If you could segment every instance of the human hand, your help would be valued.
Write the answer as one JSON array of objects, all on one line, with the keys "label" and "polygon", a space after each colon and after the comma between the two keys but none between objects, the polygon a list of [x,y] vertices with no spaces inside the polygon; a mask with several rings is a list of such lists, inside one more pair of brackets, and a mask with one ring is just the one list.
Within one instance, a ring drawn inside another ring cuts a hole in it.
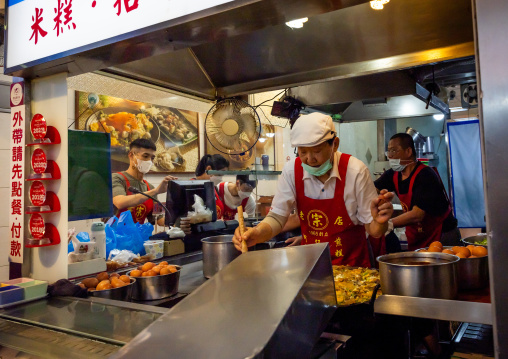
[{"label": "human hand", "polygon": [[302,238],[302,236],[295,236],[297,237],[292,237],[287,239],[285,242],[285,243],[289,243],[288,247],[292,246],[296,246],[301,244]]},{"label": "human hand", "polygon": [[247,247],[251,247],[257,243],[255,238],[258,234],[258,231],[256,227],[247,227],[245,228],[245,232],[243,236],[241,236],[240,231],[240,227],[238,227],[235,231],[233,238],[233,243],[238,251],[241,251],[242,247],[242,241],[246,241]]},{"label": "human hand", "polygon": [[180,217],[180,229],[187,235],[191,234],[191,227],[190,218],[186,217],[182,217],[181,219]]},{"label": "human hand", "polygon": [[374,220],[375,221],[380,224],[386,223],[393,215],[393,206],[391,201],[393,200],[394,196],[393,192],[389,192],[385,189],[380,191],[380,192],[377,198],[373,199],[371,203],[371,213]]},{"label": "human hand", "polygon": [[166,193],[167,191],[168,186],[168,182],[172,180],[176,180],[179,178],[169,175],[167,176],[164,177],[164,178],[156,189],[157,194]]}]

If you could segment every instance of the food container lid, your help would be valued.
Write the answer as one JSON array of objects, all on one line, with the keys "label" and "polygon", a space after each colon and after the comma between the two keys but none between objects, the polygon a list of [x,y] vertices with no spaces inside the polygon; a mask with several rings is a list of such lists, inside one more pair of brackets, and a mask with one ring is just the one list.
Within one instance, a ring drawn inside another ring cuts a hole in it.
[{"label": "food container lid", "polygon": [[104,231],[105,229],[105,224],[102,222],[93,222],[91,226],[91,231]]}]

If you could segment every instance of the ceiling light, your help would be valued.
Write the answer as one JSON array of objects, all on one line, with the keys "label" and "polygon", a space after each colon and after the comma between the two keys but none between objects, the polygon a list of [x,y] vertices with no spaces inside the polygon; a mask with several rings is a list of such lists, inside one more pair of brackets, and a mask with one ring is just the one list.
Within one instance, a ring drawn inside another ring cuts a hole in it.
[{"label": "ceiling light", "polygon": [[386,4],[390,1],[388,0],[372,0],[374,1],[370,1],[370,5],[372,9],[378,10],[382,10],[385,4]]},{"label": "ceiling light", "polygon": [[259,138],[259,142],[263,143],[264,142],[267,140],[264,138]]},{"label": "ceiling light", "polygon": [[[308,18],[300,18],[302,19],[291,20],[293,21],[286,22],[286,25],[291,28],[302,28],[304,23],[308,21]],[[385,1],[387,0],[383,0]]]},{"label": "ceiling light", "polygon": [[443,120],[445,116],[443,115],[445,114],[435,114],[434,113],[433,118],[437,121]]},{"label": "ceiling light", "polygon": [[274,133],[270,132],[265,134],[267,135],[265,136],[269,137],[273,137],[276,135]]}]

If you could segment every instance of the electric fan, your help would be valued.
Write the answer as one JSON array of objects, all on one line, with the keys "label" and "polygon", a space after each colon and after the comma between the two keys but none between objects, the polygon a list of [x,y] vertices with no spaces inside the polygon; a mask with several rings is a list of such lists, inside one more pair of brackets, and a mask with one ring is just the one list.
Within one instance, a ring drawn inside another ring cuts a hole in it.
[{"label": "electric fan", "polygon": [[259,116],[254,108],[244,101],[236,99],[225,99],[217,102],[209,111],[205,120],[205,133],[208,140],[215,149],[225,154],[232,155],[243,155],[251,149],[255,145],[259,138],[261,133],[261,122]]}]

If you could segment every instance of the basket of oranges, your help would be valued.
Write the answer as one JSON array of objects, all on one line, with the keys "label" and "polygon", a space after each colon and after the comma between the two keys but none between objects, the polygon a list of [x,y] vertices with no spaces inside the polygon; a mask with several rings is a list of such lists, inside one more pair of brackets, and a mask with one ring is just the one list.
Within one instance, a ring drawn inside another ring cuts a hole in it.
[{"label": "basket of oranges", "polygon": [[439,242],[437,241],[430,244],[429,248],[423,248],[416,251],[422,252],[439,252],[457,255],[460,259],[457,265],[458,275],[458,283],[459,289],[465,290],[476,289],[480,289],[485,287],[489,284],[488,261],[488,249],[480,245],[456,246],[444,246]]},{"label": "basket of oranges", "polygon": [[166,298],[176,294],[178,290],[181,266],[171,265],[164,261],[159,263],[147,262],[137,268],[127,273],[131,278],[136,278],[132,292],[132,299],[137,300],[153,300]]}]

